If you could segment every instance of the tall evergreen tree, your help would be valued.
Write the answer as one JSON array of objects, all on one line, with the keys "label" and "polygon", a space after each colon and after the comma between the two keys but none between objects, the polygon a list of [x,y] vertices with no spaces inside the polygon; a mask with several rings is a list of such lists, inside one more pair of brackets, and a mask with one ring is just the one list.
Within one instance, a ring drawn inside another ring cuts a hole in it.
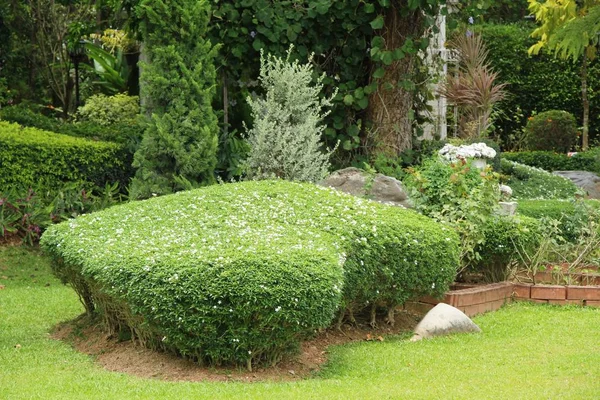
[{"label": "tall evergreen tree", "polygon": [[215,69],[213,61],[217,51],[205,37],[209,16],[209,4],[207,0],[142,0],[136,9],[139,26],[148,62],[142,64],[141,81],[141,94],[144,99],[143,109],[149,120],[140,148],[135,155],[133,164],[137,170],[130,189],[130,196],[136,199],[171,193],[191,184],[194,186],[214,181],[213,173],[216,163],[216,154],[218,139],[218,125],[216,116],[211,106],[211,101],[215,91]]}]

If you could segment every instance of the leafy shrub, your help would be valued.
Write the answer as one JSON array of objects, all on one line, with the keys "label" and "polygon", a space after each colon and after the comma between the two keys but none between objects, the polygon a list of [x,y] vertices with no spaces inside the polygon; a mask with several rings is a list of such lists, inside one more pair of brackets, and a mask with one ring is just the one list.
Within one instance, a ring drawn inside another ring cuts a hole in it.
[{"label": "leafy shrub", "polygon": [[53,223],[57,223],[84,213],[104,209],[120,202],[122,198],[118,193],[118,184],[106,184],[104,188],[91,188],[82,187],[76,183],[69,183],[57,191],[50,191],[43,187],[39,189],[28,187],[13,187],[0,191],[0,237],[14,235],[21,237],[24,243],[31,245],[38,241],[42,232]]},{"label": "leafy shrub", "polygon": [[42,237],[41,244],[53,257],[55,273],[71,284],[79,294],[89,312],[100,311],[111,330],[128,327],[143,344],[175,350],[182,355],[214,363],[228,362],[250,366],[257,363],[277,361],[283,354],[297,347],[299,341],[319,328],[328,326],[337,312],[347,308],[359,310],[372,305],[392,308],[412,297],[426,294],[439,295],[445,292],[455,276],[458,260],[458,239],[452,231],[415,212],[381,204],[310,184],[281,181],[250,181],[234,184],[217,185],[114,207],[51,227]]},{"label": "leafy shrub", "polygon": [[580,152],[570,156],[566,154],[547,151],[535,151],[508,153],[503,153],[506,159],[527,165],[543,169],[550,172],[555,171],[561,171],[574,170],[595,172],[600,174],[600,148],[595,148],[585,152]]},{"label": "leafy shrub", "polygon": [[506,184],[513,190],[513,197],[517,199],[567,199],[572,198],[580,192],[576,185],[568,179],[550,173],[544,170],[504,159],[501,162],[502,173]]},{"label": "leafy shrub", "polygon": [[321,113],[322,108],[331,106],[331,99],[318,100],[322,89],[323,75],[314,86],[312,82],[313,69],[311,64],[301,65],[298,61],[290,62],[291,46],[285,59],[269,55],[261,57],[260,81],[266,93],[264,98],[247,98],[251,108],[254,125],[247,133],[250,151],[245,163],[248,177],[252,179],[265,179],[280,178],[290,180],[316,182],[322,180],[329,172],[329,154],[323,154],[321,136],[326,127],[320,123],[328,113]]},{"label": "leafy shrub", "polygon": [[108,182],[118,182],[125,183],[128,178],[128,166],[123,164],[127,158],[122,146],[113,143],[99,142],[57,134],[33,128],[24,128],[17,124],[0,121],[0,187],[4,190],[14,187],[42,187],[46,190],[60,189],[67,182],[89,183],[93,185],[102,187]]},{"label": "leafy shrub", "polygon": [[566,111],[554,110],[550,110],[533,116],[529,119],[525,129],[526,131],[526,142],[529,150],[539,150],[556,151],[565,153],[569,151],[576,142],[578,134],[577,129],[577,124],[574,116]]},{"label": "leafy shrub", "polygon": [[522,255],[535,253],[540,244],[541,236],[541,229],[540,222],[535,219],[524,216],[513,217],[501,216],[496,216],[488,218],[482,231],[484,239],[475,247],[481,258],[474,264],[474,270],[482,273],[485,280],[489,282],[499,282],[507,279],[509,274],[509,267],[515,264],[522,265],[523,261]]},{"label": "leafy shrub", "polygon": [[463,268],[467,268],[474,262],[480,259],[477,249],[477,245],[483,238],[482,229],[488,218],[497,207],[499,198],[498,175],[492,172],[490,167],[482,171],[472,166],[470,161],[461,160],[454,163],[447,163],[437,156],[424,163],[421,167],[409,169],[410,176],[405,180],[407,187],[411,189],[411,199],[418,211],[438,221],[452,226],[458,233],[461,239],[462,249],[461,259]]},{"label": "leafy shrub", "polygon": [[600,202],[593,200],[576,200],[520,200],[518,203],[518,213],[522,215],[538,219],[548,218],[557,220],[561,236],[568,241],[576,241],[581,235],[584,228],[588,226],[590,217],[596,213],[590,211],[600,209]]},{"label": "leafy shrub", "polygon": [[113,96],[108,96],[99,94],[91,96],[87,99],[85,105],[78,109],[78,119],[95,123],[102,126],[108,126],[117,124],[136,125],[138,116],[140,112],[139,99],[137,96],[130,96],[123,94],[117,94]]}]

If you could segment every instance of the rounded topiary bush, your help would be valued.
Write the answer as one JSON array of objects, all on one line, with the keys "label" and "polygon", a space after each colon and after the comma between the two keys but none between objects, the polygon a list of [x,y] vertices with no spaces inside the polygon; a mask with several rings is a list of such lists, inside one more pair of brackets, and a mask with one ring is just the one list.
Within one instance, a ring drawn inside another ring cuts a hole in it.
[{"label": "rounded topiary bush", "polygon": [[571,150],[572,146],[576,143],[578,133],[576,119],[571,113],[565,111],[555,110],[540,113],[530,118],[526,126],[526,144],[529,150],[542,150],[562,152],[565,153]]},{"label": "rounded topiary bush", "polygon": [[458,239],[455,233],[414,212],[354,197],[319,186],[281,181],[263,181],[219,185],[123,205],[88,215],[52,227],[42,236],[41,245],[53,256],[55,273],[75,288],[89,312],[99,312],[111,330],[127,328],[143,344],[169,349],[202,361],[251,365],[262,362],[274,362],[317,329],[329,326],[337,313],[345,309],[358,310],[373,305],[392,308],[413,297],[427,294],[437,296],[445,292],[454,278],[458,264]]}]

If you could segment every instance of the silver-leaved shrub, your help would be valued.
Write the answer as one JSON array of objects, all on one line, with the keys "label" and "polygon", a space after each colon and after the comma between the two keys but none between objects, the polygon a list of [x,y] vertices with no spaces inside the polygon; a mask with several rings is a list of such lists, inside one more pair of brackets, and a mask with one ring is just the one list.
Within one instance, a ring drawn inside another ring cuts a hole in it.
[{"label": "silver-leaved shrub", "polygon": [[290,62],[291,46],[285,59],[269,55],[261,54],[260,83],[265,92],[263,97],[247,97],[254,123],[253,127],[246,131],[251,150],[244,166],[249,179],[262,179],[279,178],[289,180],[316,182],[322,179],[328,174],[330,165],[329,160],[331,152],[325,151],[321,136],[326,126],[322,124],[322,120],[329,112],[322,109],[330,106],[332,98],[320,98],[324,74],[313,85],[313,69],[311,64],[302,64],[297,61]]}]

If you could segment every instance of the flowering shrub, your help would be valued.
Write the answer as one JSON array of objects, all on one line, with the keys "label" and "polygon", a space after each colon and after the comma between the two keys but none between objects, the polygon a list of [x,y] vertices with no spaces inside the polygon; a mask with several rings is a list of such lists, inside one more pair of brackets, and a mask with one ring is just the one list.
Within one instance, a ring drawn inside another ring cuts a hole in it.
[{"label": "flowering shrub", "polygon": [[296,348],[301,339],[330,324],[336,313],[349,309],[359,310],[372,305],[392,308],[414,296],[443,294],[453,280],[458,264],[458,239],[454,232],[415,212],[383,205],[310,184],[281,181],[250,181],[233,184],[219,185],[123,205],[88,215],[51,227],[42,237],[41,245],[54,257],[54,272],[74,287],[89,312],[99,312],[112,331],[126,326],[142,344],[173,350],[185,356],[214,363],[252,364],[277,361],[285,353]]},{"label": "flowering shrub", "polygon": [[473,167],[470,161],[462,160],[449,163],[437,157],[427,161],[418,169],[409,169],[410,176],[404,181],[411,190],[411,198],[417,210],[430,217],[455,229],[461,238],[462,251],[461,262],[463,268],[467,268],[481,258],[477,251],[477,244],[484,240],[482,230],[488,218],[497,207],[500,194],[498,183],[499,176],[488,167],[482,171]]},{"label": "flowering shrub", "polygon": [[513,192],[513,197],[519,199],[566,199],[573,198],[579,191],[576,185],[568,179],[550,173],[544,170],[504,159],[501,159],[501,170],[506,179],[506,184],[512,188]]},{"label": "flowering shrub", "polygon": [[493,148],[489,147],[484,143],[474,143],[469,145],[465,145],[455,146],[451,144],[446,144],[439,152],[440,155],[447,160],[452,161],[456,161],[460,159],[477,158],[483,158],[492,159],[496,156],[496,152]]}]

